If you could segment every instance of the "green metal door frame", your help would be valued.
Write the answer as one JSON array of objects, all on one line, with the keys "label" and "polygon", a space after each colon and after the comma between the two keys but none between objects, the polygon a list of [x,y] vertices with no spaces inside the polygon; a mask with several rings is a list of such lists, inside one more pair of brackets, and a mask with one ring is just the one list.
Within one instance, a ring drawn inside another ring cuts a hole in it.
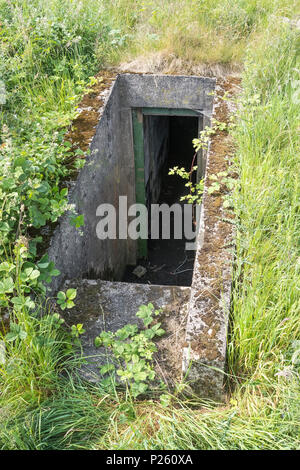
[{"label": "green metal door frame", "polygon": [[145,108],[141,108],[143,115],[153,115],[174,116],[186,116],[197,117],[201,114],[202,110],[196,110],[181,108],[182,109],[176,108],[159,108],[143,107]]},{"label": "green metal door frame", "polygon": [[[199,117],[201,114],[201,110],[184,109],[174,108],[158,108],[144,107],[142,108],[132,108],[133,139],[134,156],[135,166],[135,185],[136,203],[146,205],[145,177],[144,170],[145,165],[144,158],[144,140],[143,117],[145,115],[177,116],[188,116]],[[147,258],[147,239],[138,238],[138,258]]]},{"label": "green metal door frame", "polygon": [[[144,142],[143,119],[143,114],[141,109],[132,109],[133,135],[134,152],[135,168],[135,183],[136,203],[146,205],[145,183],[144,168]],[[138,238],[138,258],[147,258],[147,239]]]}]

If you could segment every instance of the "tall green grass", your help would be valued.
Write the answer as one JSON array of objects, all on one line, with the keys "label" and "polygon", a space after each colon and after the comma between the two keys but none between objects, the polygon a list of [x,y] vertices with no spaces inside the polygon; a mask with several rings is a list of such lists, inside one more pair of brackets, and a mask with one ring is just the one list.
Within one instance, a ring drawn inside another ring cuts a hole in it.
[{"label": "tall green grass", "polygon": [[196,0],[166,0],[162,2],[158,0],[141,1],[135,0],[116,0],[107,6],[111,16],[118,22],[123,16],[131,27],[129,36],[134,25],[136,31],[129,38],[128,48],[124,51],[126,61],[141,55],[141,60],[147,60],[147,54],[156,51],[163,51],[183,61],[190,61],[196,64],[202,63],[211,64],[240,64],[243,60],[247,42],[253,38],[267,27],[271,15],[291,16],[299,12],[299,6],[296,1],[284,0],[207,0],[203,2]]},{"label": "tall green grass", "polygon": [[233,331],[234,343],[229,347],[230,357],[235,366],[235,373],[239,368],[243,372],[252,371],[259,366],[259,374],[267,371],[274,373],[292,346],[292,341],[298,337],[300,329],[299,314],[299,231],[300,227],[299,214],[299,143],[297,132],[299,125],[299,107],[295,86],[298,80],[299,54],[299,37],[295,31],[276,25],[276,32],[272,27],[266,32],[262,43],[255,49],[256,42],[249,49],[243,83],[244,87],[243,106],[238,115],[237,130],[234,135],[238,146],[237,160],[240,171],[240,190],[236,195],[236,208],[240,222],[237,240],[237,271],[240,275],[233,301]]},{"label": "tall green grass", "polygon": [[[10,312],[26,332],[26,338],[6,343],[6,362],[0,365],[0,449],[299,449],[299,342],[300,286],[299,221],[299,59],[299,34],[281,21],[280,16],[294,14],[296,4],[284,0],[218,1],[143,1],[131,0],[67,2],[37,0],[8,2],[0,0],[1,41],[0,52],[0,79],[5,82],[8,95],[6,105],[1,107],[1,123],[7,126],[3,137],[6,144],[5,165],[25,155],[31,171],[29,179],[44,173],[46,162],[54,167],[46,176],[51,190],[64,176],[62,141],[64,129],[74,115],[75,107],[89,79],[105,63],[119,61],[145,51],[166,49],[184,59],[231,63],[244,58],[243,87],[233,136],[236,143],[236,165],[239,176],[239,185],[234,195],[237,220],[237,245],[231,325],[228,347],[228,370],[230,395],[225,405],[206,403],[197,398],[170,397],[171,401],[167,409],[154,399],[132,402],[114,389],[107,391],[98,386],[85,384],[75,373],[83,359],[75,358],[70,334],[60,328],[56,318],[49,314],[39,317],[35,311],[24,308]],[[1,260],[13,275],[20,295],[19,269],[13,257],[17,223],[12,220],[9,234],[10,246],[6,241]],[[16,203],[2,165],[2,201],[12,200],[10,207],[17,211],[25,193],[21,187],[22,178],[16,184],[20,198]],[[24,227],[24,235],[31,222],[30,213]]]},{"label": "tall green grass", "polygon": [[100,447],[145,449],[300,449],[299,417],[300,389],[299,375],[300,329],[300,296],[299,239],[300,231],[299,208],[300,193],[299,184],[300,154],[298,134],[299,126],[299,33],[278,22],[274,26],[270,20],[268,29],[249,44],[243,77],[243,89],[233,135],[237,145],[236,163],[239,174],[239,185],[235,193],[235,209],[237,216],[237,248],[230,337],[228,347],[228,369],[231,398],[225,407],[209,410],[202,405],[202,411],[194,411],[182,401],[174,400],[174,407],[167,410],[157,409],[157,405],[146,404],[134,424],[120,426],[115,421],[100,442]]}]

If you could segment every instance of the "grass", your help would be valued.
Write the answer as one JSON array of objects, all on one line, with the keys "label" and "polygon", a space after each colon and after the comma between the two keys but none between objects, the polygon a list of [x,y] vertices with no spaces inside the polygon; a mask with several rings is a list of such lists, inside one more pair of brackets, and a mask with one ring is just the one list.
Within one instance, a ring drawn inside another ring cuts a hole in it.
[{"label": "grass", "polygon": [[264,30],[272,14],[282,12],[282,15],[294,15],[296,3],[283,0],[272,0],[268,1],[258,0],[240,0],[236,2],[229,0],[207,0],[203,3],[196,0],[167,0],[163,2],[151,1],[119,0],[111,3],[111,15],[118,20],[124,10],[126,18],[130,14],[129,24],[135,21],[136,31],[125,52],[125,59],[129,60],[140,55],[145,56],[154,51],[164,51],[184,61],[191,61],[195,63],[222,64],[239,64],[243,59],[244,52],[248,42],[260,31]]},{"label": "grass", "polygon": [[[0,366],[0,449],[299,449],[299,348],[300,279],[299,234],[299,32],[280,21],[279,16],[291,17],[297,13],[296,3],[283,0],[193,1],[84,0],[80,3],[36,0],[11,2],[0,0],[0,79],[4,82],[7,94],[6,104],[0,106],[0,122],[2,129],[0,182],[1,202],[1,273],[0,296],[2,313],[9,311],[12,319],[20,325],[22,336],[14,341],[6,341],[7,361]],[[170,397],[170,405],[165,407],[153,397],[143,401],[131,401],[118,391],[85,384],[74,372],[81,361],[74,356],[74,342],[69,332],[61,329],[57,318],[49,314],[39,317],[40,303],[28,304],[28,293],[42,289],[40,280],[54,268],[38,262],[35,243],[28,244],[28,235],[58,216],[65,209],[66,195],[60,193],[60,182],[67,174],[65,163],[71,151],[62,144],[65,129],[76,113],[76,106],[92,75],[104,65],[132,59],[142,54],[160,51],[194,63],[239,65],[243,67],[242,83],[243,89],[233,135],[237,147],[235,159],[239,177],[239,185],[234,195],[237,218],[237,247],[230,337],[228,341],[228,373],[231,393],[225,405],[203,402],[197,397]],[[33,274],[33,269],[39,273],[38,279]]]}]

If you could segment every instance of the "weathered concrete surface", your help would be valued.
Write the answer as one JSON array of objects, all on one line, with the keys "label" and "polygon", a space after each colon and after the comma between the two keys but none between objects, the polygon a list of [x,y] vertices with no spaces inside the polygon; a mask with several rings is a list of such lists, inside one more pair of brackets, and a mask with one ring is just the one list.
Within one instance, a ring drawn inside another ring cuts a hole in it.
[{"label": "weathered concrete surface", "polygon": [[156,75],[148,74],[123,74],[119,76],[119,82],[122,106],[126,108],[136,107],[185,108],[211,113],[213,98],[209,93],[213,91],[216,83],[215,79],[195,76]]},{"label": "weathered concrete surface", "polygon": [[65,279],[84,277],[92,277],[113,280],[121,280],[126,265],[136,263],[137,253],[137,241],[132,239],[101,240],[97,237],[96,228],[100,218],[96,216],[97,207],[101,204],[112,204],[115,208],[118,216],[119,204],[119,196],[128,196],[128,207],[135,203],[135,173],[132,125],[132,108],[151,107],[186,108],[203,111],[204,123],[210,116],[213,98],[209,93],[214,90],[216,80],[201,77],[162,76],[149,75],[124,74],[118,76],[108,92],[105,103],[99,110],[99,122],[95,130],[95,134],[90,144],[90,154],[87,158],[86,165],[80,172],[70,196],[70,203],[75,205],[76,214],[84,214],[85,225],[79,230],[70,225],[70,213],[63,216],[52,238],[48,256],[60,271],[62,275],[53,279],[52,290],[56,292]]},{"label": "weathered concrete surface", "polygon": [[75,215],[69,212],[62,217],[51,241],[49,252],[49,257],[62,274],[53,280],[51,287],[55,292],[66,278],[75,278],[93,272],[95,277],[103,275],[117,277],[121,275],[123,265],[127,264],[126,251],[126,242],[122,240],[116,241],[111,239],[108,244],[105,240],[98,240],[96,232],[96,226],[99,219],[95,216],[98,205],[102,203],[110,203],[115,205],[119,194],[126,194],[127,179],[126,175],[127,169],[121,168],[122,155],[119,143],[119,136],[116,130],[120,128],[119,116],[119,94],[115,83],[113,83],[94,136],[90,144],[90,155],[87,156],[84,168],[80,171],[73,190],[70,195],[69,202],[75,206],[76,214],[84,216],[84,226],[79,230],[70,224],[70,218]]},{"label": "weathered concrete surface", "polygon": [[[223,131],[215,134],[212,138],[208,150],[204,192],[201,216],[200,229],[197,239],[197,250],[195,260],[186,336],[186,344],[183,354],[183,371],[189,371],[188,377],[197,393],[202,396],[222,400],[223,396],[224,373],[226,354],[227,331],[231,292],[233,256],[234,225],[230,221],[234,216],[223,207],[223,198],[228,191],[222,180],[222,175],[218,178],[220,185],[220,190],[209,194],[207,189],[214,183],[210,176],[223,172],[227,172],[230,168],[230,162],[229,158],[233,151],[233,146],[227,132]],[[235,83],[220,79],[217,84],[213,113],[213,117],[220,122],[229,122],[229,104],[221,98],[226,91],[232,96],[236,93]]]},{"label": "weathered concrete surface", "polygon": [[103,331],[114,331],[128,324],[138,324],[141,328],[143,324],[136,314],[140,306],[151,302],[155,308],[162,308],[163,312],[158,320],[162,322],[162,326],[166,331],[166,335],[157,341],[158,352],[156,358],[159,363],[157,373],[169,384],[180,379],[181,369],[181,360],[187,316],[187,309],[190,293],[190,288],[186,287],[133,284],[95,280],[80,280],[65,282],[65,288],[73,287],[77,289],[77,295],[75,307],[62,313],[67,325],[82,323],[86,331],[81,337],[84,355],[89,363],[81,371],[82,375],[89,381],[100,381],[99,367],[107,362],[107,353],[104,348],[95,348],[94,339]]}]

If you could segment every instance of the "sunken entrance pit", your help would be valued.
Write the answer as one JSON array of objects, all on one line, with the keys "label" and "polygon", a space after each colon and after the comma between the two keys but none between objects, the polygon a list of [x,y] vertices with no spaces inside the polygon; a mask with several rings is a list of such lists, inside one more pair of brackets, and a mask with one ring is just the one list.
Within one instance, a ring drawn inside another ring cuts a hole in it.
[{"label": "sunken entrance pit", "polygon": [[[139,305],[152,302],[156,308],[163,308],[163,326],[167,333],[159,342],[156,360],[158,375],[170,385],[188,372],[188,380],[199,395],[220,399],[222,394],[228,315],[230,300],[232,255],[228,248],[232,240],[232,224],[228,223],[230,216],[221,204],[226,190],[220,182],[220,191],[209,194],[208,189],[212,182],[210,177],[228,169],[231,144],[225,129],[214,135],[207,150],[195,154],[192,143],[202,129],[210,125],[212,117],[223,122],[228,122],[228,106],[221,96],[235,92],[235,82],[192,76],[145,75],[126,73],[111,77],[109,87],[96,94],[92,105],[87,108],[82,107],[82,114],[77,123],[84,121],[84,116],[92,113],[99,118],[93,132],[87,132],[89,150],[84,167],[80,170],[68,200],[74,206],[76,214],[84,216],[84,226],[78,230],[69,222],[75,211],[64,214],[54,233],[49,250],[49,256],[61,273],[51,284],[52,292],[72,286],[78,288],[76,307],[64,313],[67,324],[83,323],[86,331],[82,338],[84,354],[90,358],[84,376],[90,380],[97,380],[101,358],[98,350],[94,348],[94,338],[104,329],[115,330],[136,320],[135,315]],[[168,175],[169,169],[175,166],[190,168],[193,162],[198,168],[193,177],[195,183],[204,178],[205,182],[199,229],[194,240],[196,249],[186,250],[186,239],[177,239],[171,231],[171,239],[149,237],[134,239],[128,238],[126,225],[119,214],[134,204],[142,204],[148,208],[148,226],[151,225],[151,205],[181,203],[180,199],[186,192],[185,182],[178,177]],[[99,239],[97,233],[100,216],[99,205],[112,204],[116,214],[116,239]],[[138,277],[134,272],[137,268],[144,273]],[[82,147],[88,148],[86,140]],[[169,377],[166,371],[173,371]]]},{"label": "sunken entrance pit", "polygon": [[[189,193],[188,189],[185,185],[187,181],[176,175],[174,176],[169,175],[169,169],[175,167],[190,169],[193,161],[197,156],[192,144],[193,139],[198,136],[203,127],[203,116],[199,112],[181,109],[176,110],[170,109],[164,109],[146,108],[141,110],[141,118],[143,122],[142,137],[142,159],[144,163],[144,184],[142,188],[142,194],[137,194],[147,207],[148,211],[148,225],[149,229],[148,240],[142,242],[138,255],[137,265],[145,268],[144,274],[140,277],[135,274],[136,266],[127,266],[122,280],[126,282],[132,282],[148,284],[190,286],[192,281],[192,277],[195,251],[185,249],[186,244],[189,240],[185,238],[183,230],[182,237],[176,238],[174,227],[174,212],[170,212],[170,238],[164,238],[163,223],[169,222],[167,218],[160,214],[160,227],[158,239],[151,237],[151,210],[152,204],[166,204],[171,207],[175,204],[179,204],[183,207],[184,202],[181,202],[181,197]],[[180,224],[184,227],[183,210]],[[193,176],[193,182],[196,182],[197,176],[196,171]],[[198,179],[202,177],[203,173],[200,168]]]}]

